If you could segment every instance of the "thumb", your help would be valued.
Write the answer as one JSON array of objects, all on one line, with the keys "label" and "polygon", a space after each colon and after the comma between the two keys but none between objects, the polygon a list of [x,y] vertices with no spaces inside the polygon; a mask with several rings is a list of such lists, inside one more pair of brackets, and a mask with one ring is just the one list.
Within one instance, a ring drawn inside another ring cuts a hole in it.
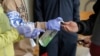
[{"label": "thumb", "polygon": [[73,21],[70,21],[66,22],[62,22],[63,25],[69,24],[73,23]]},{"label": "thumb", "polygon": [[56,20],[60,22],[64,22],[62,17],[57,17]]},{"label": "thumb", "polygon": [[66,25],[70,24],[70,22],[61,22],[62,25]]}]

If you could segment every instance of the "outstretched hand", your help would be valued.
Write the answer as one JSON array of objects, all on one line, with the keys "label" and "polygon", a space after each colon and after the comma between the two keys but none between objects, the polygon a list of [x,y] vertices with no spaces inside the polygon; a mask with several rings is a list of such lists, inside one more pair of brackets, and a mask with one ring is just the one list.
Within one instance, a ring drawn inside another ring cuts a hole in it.
[{"label": "outstretched hand", "polygon": [[47,31],[48,30],[55,30],[59,31],[60,30],[61,22],[63,22],[63,18],[59,17],[56,18],[51,20],[49,20],[46,24]]},{"label": "outstretched hand", "polygon": [[64,30],[70,32],[78,32],[78,26],[76,22],[70,21],[68,22],[63,22],[62,25],[61,25]]}]

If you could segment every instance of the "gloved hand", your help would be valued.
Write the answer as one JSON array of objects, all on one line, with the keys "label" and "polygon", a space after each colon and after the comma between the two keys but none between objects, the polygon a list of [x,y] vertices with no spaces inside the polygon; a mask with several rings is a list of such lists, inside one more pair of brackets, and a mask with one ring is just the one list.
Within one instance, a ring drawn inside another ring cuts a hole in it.
[{"label": "gloved hand", "polygon": [[27,38],[31,38],[36,39],[40,34],[40,32],[44,32],[44,30],[36,28],[35,27],[32,31],[31,28],[28,26],[24,26],[26,25],[17,27],[17,29],[19,33],[19,34],[23,35]]},{"label": "gloved hand", "polygon": [[19,26],[16,28],[20,35],[24,35],[26,37],[31,37],[31,32],[32,32],[29,26],[26,26],[22,25],[24,26]]},{"label": "gloved hand", "polygon": [[41,29],[35,28],[32,33],[32,36],[31,37],[35,39],[39,36],[41,32],[45,32],[45,31]]},{"label": "gloved hand", "polygon": [[63,22],[63,19],[60,17],[58,17],[52,20],[49,20],[46,24],[46,28],[49,30],[55,30],[59,31],[60,29],[61,22]]}]

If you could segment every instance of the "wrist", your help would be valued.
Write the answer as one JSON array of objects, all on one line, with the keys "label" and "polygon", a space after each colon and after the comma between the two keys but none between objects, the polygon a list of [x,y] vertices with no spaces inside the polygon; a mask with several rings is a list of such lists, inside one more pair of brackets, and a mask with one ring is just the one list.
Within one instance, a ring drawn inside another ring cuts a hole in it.
[{"label": "wrist", "polygon": [[36,22],[35,25],[36,28],[40,28],[41,29],[46,30],[47,26],[46,28],[46,22]]},{"label": "wrist", "polygon": [[80,34],[83,30],[80,22],[76,22],[78,26],[78,29],[77,33]]}]

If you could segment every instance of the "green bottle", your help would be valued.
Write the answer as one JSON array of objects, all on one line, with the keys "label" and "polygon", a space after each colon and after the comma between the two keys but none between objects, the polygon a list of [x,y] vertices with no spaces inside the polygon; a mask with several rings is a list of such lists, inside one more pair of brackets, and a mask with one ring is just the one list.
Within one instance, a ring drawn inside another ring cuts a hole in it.
[{"label": "green bottle", "polygon": [[41,46],[46,47],[51,41],[57,33],[59,31],[52,30],[48,30],[40,37],[39,42]]}]

